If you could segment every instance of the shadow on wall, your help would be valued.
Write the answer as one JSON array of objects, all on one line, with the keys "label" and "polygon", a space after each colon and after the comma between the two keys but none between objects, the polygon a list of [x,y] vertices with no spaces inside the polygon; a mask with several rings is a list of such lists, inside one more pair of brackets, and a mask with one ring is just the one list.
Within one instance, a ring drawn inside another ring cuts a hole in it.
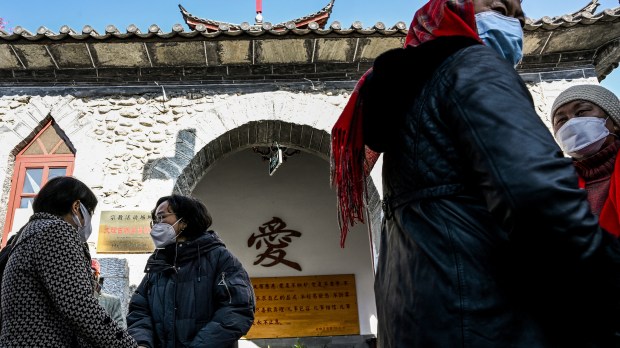
[{"label": "shadow on wall", "polygon": [[[194,156],[195,142],[196,144],[196,129],[183,129],[178,132],[175,144],[174,157],[162,157],[148,160],[144,168],[142,180],[144,181],[151,179],[165,180],[178,177]],[[160,144],[165,144],[165,135],[160,138],[154,135],[151,139],[152,143],[159,141]],[[165,152],[165,147],[159,149]]]}]

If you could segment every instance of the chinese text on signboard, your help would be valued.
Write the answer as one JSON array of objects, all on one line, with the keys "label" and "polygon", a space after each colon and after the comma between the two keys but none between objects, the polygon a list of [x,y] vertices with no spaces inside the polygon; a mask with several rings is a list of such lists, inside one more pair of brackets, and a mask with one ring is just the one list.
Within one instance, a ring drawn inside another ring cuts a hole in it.
[{"label": "chinese text on signboard", "polygon": [[103,211],[101,214],[97,248],[97,253],[151,253],[154,249],[154,245],[150,236],[150,223],[151,219],[150,212],[146,211]]},{"label": "chinese text on signboard", "polygon": [[346,275],[310,276],[265,278],[251,278],[256,297],[256,310],[254,324],[246,336],[248,338],[266,338],[312,336],[356,335],[360,333],[359,326],[357,300],[354,274]]}]

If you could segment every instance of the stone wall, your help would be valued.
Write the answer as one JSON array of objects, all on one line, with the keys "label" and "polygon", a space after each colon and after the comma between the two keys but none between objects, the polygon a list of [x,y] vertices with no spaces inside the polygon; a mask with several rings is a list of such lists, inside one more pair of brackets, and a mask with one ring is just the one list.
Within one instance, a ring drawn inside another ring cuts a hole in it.
[{"label": "stone wall", "polygon": [[[334,123],[348,100],[350,89],[318,89],[314,91],[247,91],[243,93],[221,93],[185,91],[166,92],[163,87],[161,93],[146,93],[127,96],[126,90],[119,94],[99,96],[43,95],[0,96],[0,180],[2,187],[0,201],[0,226],[4,225],[13,168],[14,155],[23,148],[49,116],[57,122],[77,150],[74,175],[89,185],[100,200],[98,210],[150,210],[158,197],[173,192],[190,193],[202,176],[217,159],[242,149],[258,145],[271,145],[273,141],[279,141],[281,145],[300,148],[325,158],[329,156],[329,134]],[[550,127],[549,112],[552,102],[559,93],[570,85],[582,83],[598,83],[588,67],[550,75],[539,73],[522,74],[533,96],[537,111],[546,125]],[[379,246],[377,237],[380,224],[381,177],[379,167],[372,171],[370,219],[374,235],[373,244],[376,258]],[[100,224],[96,213],[92,225]],[[569,80],[561,76],[576,77]]]},{"label": "stone wall", "polygon": [[[0,226],[4,225],[14,158],[50,116],[58,123],[77,151],[75,162],[74,175],[92,188],[99,200],[98,211],[113,210],[151,210],[157,199],[172,192],[190,193],[211,164],[221,158],[237,151],[259,145],[271,145],[275,139],[282,145],[300,148],[325,158],[329,157],[329,131],[348,99],[346,92],[335,93],[330,91],[322,93],[281,92],[209,95],[195,92],[99,97],[48,96],[3,96],[0,100],[0,162],[7,170],[0,173],[4,193],[0,199],[0,206],[6,210],[0,217]],[[132,285],[140,280],[147,255],[122,255],[128,260]],[[98,255],[96,249],[97,231],[100,215],[96,213],[93,217],[94,232],[89,241],[93,257],[104,257],[116,255]],[[374,202],[379,200],[375,189]],[[188,164],[201,163],[198,167]]]},{"label": "stone wall", "polygon": [[[13,155],[23,147],[22,141],[31,135],[47,116],[53,117],[67,135],[77,150],[74,175],[89,184],[100,199],[99,209],[118,209],[143,208],[150,209],[157,197],[174,191],[175,180],[199,151],[210,142],[222,135],[252,121],[280,120],[312,129],[329,132],[348,97],[346,93],[334,95],[330,93],[320,94],[280,92],[237,95],[208,95],[191,93],[183,95],[144,95],[129,97],[91,98],[75,98],[71,96],[3,96],[0,100],[0,170],[0,180],[3,184],[3,192],[8,192]],[[3,194],[1,206],[6,207],[8,194]],[[1,215],[0,221],[3,225],[5,216]],[[245,144],[249,147],[255,144]]]}]

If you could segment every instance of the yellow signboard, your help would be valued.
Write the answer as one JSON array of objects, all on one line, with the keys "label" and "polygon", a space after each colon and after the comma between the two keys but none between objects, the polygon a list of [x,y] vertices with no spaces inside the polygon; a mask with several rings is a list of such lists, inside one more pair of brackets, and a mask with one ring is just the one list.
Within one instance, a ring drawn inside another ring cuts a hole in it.
[{"label": "yellow signboard", "polygon": [[356,335],[360,334],[355,279],[353,274],[346,275],[310,276],[265,278],[251,278],[256,297],[256,311],[253,326],[245,337],[249,339],[264,338],[351,335]]},{"label": "yellow signboard", "polygon": [[97,253],[151,253],[155,248],[150,235],[150,226],[151,216],[149,211],[102,211],[101,215],[98,239]]}]

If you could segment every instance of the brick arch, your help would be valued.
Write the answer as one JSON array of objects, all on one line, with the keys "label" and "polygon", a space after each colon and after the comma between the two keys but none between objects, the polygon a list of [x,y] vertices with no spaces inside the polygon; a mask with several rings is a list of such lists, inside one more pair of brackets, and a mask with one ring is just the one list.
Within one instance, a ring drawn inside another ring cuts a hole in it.
[{"label": "brick arch", "polygon": [[[218,160],[239,151],[257,146],[269,146],[276,142],[280,145],[308,152],[329,161],[330,155],[330,134],[324,130],[317,129],[311,126],[298,124],[277,120],[266,120],[264,121],[252,121],[226,132],[208,143],[196,153],[183,169],[175,181],[173,192],[176,193],[189,195],[205,174],[210,166]],[[382,213],[380,196],[372,179],[368,177],[368,212],[372,233],[373,255],[378,255],[379,242],[378,237],[380,229]]]}]

